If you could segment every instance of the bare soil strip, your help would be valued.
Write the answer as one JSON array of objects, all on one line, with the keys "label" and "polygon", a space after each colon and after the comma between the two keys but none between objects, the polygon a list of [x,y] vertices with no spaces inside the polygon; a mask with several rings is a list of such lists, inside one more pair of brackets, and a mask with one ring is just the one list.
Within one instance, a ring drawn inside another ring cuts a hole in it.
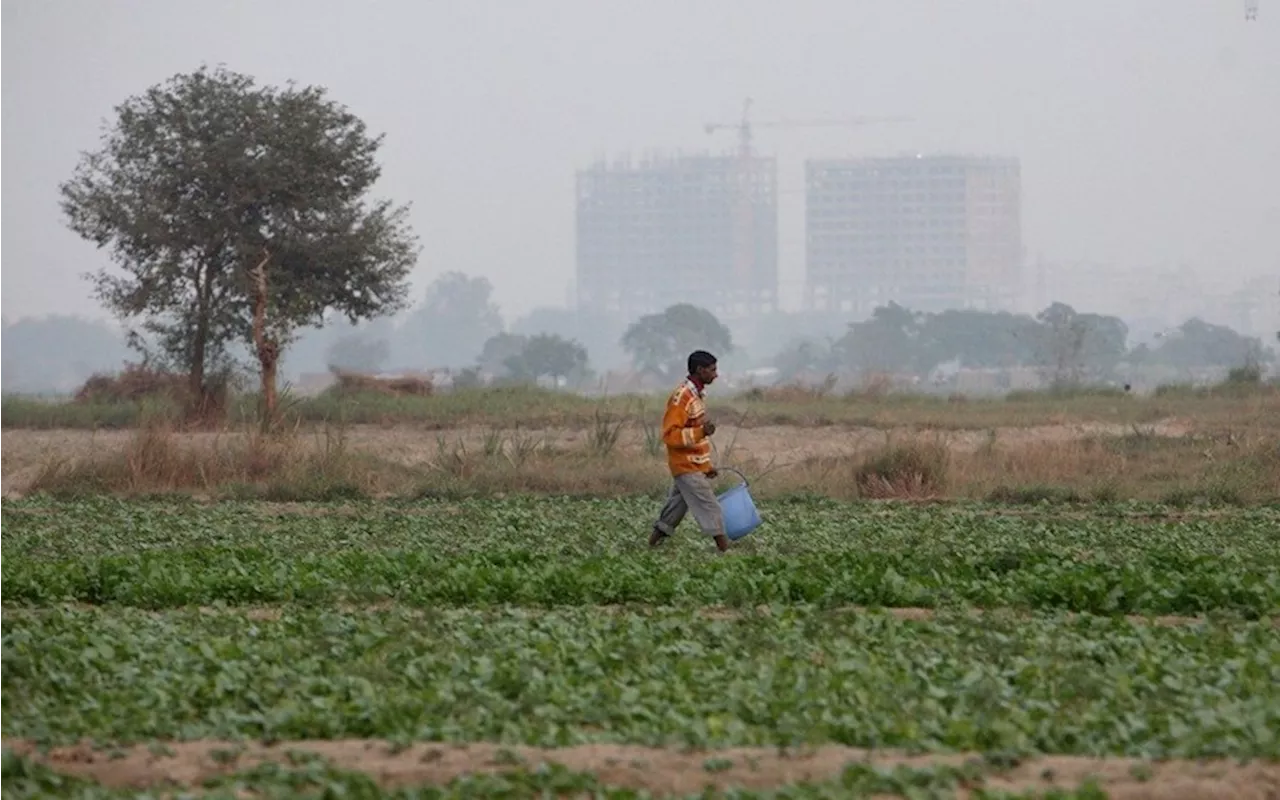
[{"label": "bare soil strip", "polygon": [[[276,605],[201,607],[193,609],[188,607],[145,611],[154,616],[195,610],[208,615],[239,614],[256,621],[278,621],[287,612],[305,608]],[[948,612],[942,609],[907,607],[873,609],[863,606],[839,606],[821,610],[823,614],[834,616],[853,614],[882,614],[906,621],[929,621],[947,616]],[[335,604],[330,610],[352,614],[397,611],[412,616],[451,611],[452,607],[425,609],[388,601],[361,605],[346,603]],[[1147,624],[1167,627],[1214,623],[1214,618],[1207,616],[1157,615],[1127,614],[1122,618],[1133,624]],[[660,607],[645,605],[603,605],[599,606],[571,606],[543,609],[539,607],[530,609],[551,612],[588,608],[597,613],[618,614],[631,612],[654,613],[687,611],[687,607]],[[773,613],[770,607],[762,605],[751,609],[717,606],[704,606],[693,609],[708,619],[728,621],[753,616],[767,616]],[[17,617],[53,613],[60,609],[73,609],[82,611],[109,610],[114,606],[97,606],[85,603],[67,603],[36,608],[17,607],[4,609],[4,614]],[[1032,612],[1021,609],[999,608],[969,608],[963,610],[972,618],[991,616],[1031,617]],[[1261,617],[1257,622],[1280,627],[1280,616]],[[1068,611],[1064,616],[1070,620],[1083,615]]]},{"label": "bare soil strip", "polygon": [[[742,748],[693,752],[622,745],[589,745],[558,749],[509,747],[480,743],[461,745],[422,743],[399,749],[374,740],[299,741],[271,745],[212,741],[175,742],[163,746],[138,746],[121,750],[95,749],[87,744],[55,749],[43,754],[30,742],[10,739],[4,746],[45,763],[54,770],[118,788],[198,787],[204,780],[270,762],[289,764],[290,754],[315,754],[341,769],[366,773],[384,787],[441,785],[463,775],[509,771],[521,765],[532,769],[540,763],[558,763],[574,771],[593,773],[606,786],[647,790],[657,794],[693,794],[709,787],[767,789],[804,781],[835,780],[851,762],[863,762],[880,768],[961,765],[977,756],[970,754],[914,755],[831,746],[787,753],[768,748]],[[1018,791],[1076,788],[1091,777],[1118,800],[1150,798],[1238,800],[1280,797],[1280,762],[1188,761],[1144,762],[1136,759],[1045,756],[1023,762],[1002,772],[989,767],[982,788]]]}]

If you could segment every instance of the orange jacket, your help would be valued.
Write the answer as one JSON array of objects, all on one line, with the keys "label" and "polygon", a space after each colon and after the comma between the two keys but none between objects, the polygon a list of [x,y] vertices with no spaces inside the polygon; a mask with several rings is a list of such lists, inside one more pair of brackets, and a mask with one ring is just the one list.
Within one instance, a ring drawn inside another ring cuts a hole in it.
[{"label": "orange jacket", "polygon": [[708,472],[712,470],[711,443],[703,430],[706,414],[703,392],[691,379],[687,379],[674,390],[667,401],[662,424],[662,439],[667,448],[668,466],[673,476],[695,472]]}]

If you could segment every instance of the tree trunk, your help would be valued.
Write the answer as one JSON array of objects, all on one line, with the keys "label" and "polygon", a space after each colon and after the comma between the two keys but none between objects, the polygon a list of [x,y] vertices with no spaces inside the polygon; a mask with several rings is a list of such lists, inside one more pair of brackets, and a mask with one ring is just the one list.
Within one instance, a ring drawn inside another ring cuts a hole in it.
[{"label": "tree trunk", "polygon": [[270,252],[264,249],[262,259],[252,273],[254,284],[254,301],[253,334],[260,366],[261,383],[263,399],[263,424],[266,429],[275,423],[277,409],[276,379],[279,350],[278,344],[267,335],[266,326],[266,316],[268,293],[266,268],[270,258]]},{"label": "tree trunk", "polygon": [[205,416],[209,409],[209,393],[205,385],[205,374],[209,320],[207,293],[210,277],[207,265],[198,271],[196,290],[197,295],[196,328],[193,336],[188,386],[187,411],[188,416],[201,418]]},{"label": "tree trunk", "polygon": [[188,384],[188,414],[202,414],[204,409],[205,393],[204,381],[206,346],[207,334],[205,330],[205,325],[202,320],[197,326],[196,332],[194,337]]}]

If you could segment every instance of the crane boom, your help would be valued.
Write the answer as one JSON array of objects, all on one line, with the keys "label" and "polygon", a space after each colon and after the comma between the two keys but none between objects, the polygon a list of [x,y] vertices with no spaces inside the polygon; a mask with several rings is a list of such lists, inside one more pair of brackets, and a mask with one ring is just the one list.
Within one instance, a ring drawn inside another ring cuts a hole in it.
[{"label": "crane boom", "polygon": [[726,129],[737,129],[739,142],[734,211],[734,258],[735,270],[740,286],[749,286],[756,262],[753,202],[751,196],[752,173],[751,169],[753,128],[846,127],[880,123],[913,121],[911,117],[854,117],[842,119],[780,120],[753,123],[750,118],[751,98],[745,98],[740,121],[735,123],[708,123],[703,126],[707,134]]},{"label": "crane boom", "polygon": [[752,153],[753,129],[758,128],[842,127],[862,126],[870,124],[913,121],[913,117],[903,116],[871,117],[853,117],[840,119],[792,120],[779,120],[760,122],[753,122],[750,117],[751,98],[745,98],[741,120],[734,123],[708,123],[704,125],[705,132],[710,134],[719,130],[732,129],[737,130],[739,135],[739,156],[748,159]]}]

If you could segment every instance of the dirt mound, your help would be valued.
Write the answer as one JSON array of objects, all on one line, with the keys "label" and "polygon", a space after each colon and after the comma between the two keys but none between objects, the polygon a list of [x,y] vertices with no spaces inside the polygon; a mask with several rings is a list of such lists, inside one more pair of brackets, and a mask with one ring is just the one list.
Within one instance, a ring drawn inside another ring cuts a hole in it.
[{"label": "dirt mound", "polygon": [[353,394],[380,394],[390,396],[430,396],[433,392],[433,384],[429,377],[410,375],[384,378],[340,370],[334,370],[335,382],[330,391],[338,393]]},{"label": "dirt mound", "polygon": [[231,380],[226,376],[206,376],[205,388],[196,395],[190,390],[190,378],[187,374],[153,368],[143,364],[127,364],[122,371],[114,375],[99,373],[90,377],[75,394],[74,402],[81,404],[121,404],[159,401],[183,410],[187,424],[212,424],[225,419],[231,395]]},{"label": "dirt mound", "polygon": [[139,364],[127,364],[121,372],[114,375],[99,373],[92,376],[80,387],[75,396],[75,401],[79,403],[129,403],[154,398],[181,400],[187,395],[188,377],[178,373],[155,369]]},{"label": "dirt mound", "polygon": [[1273,798],[1280,794],[1280,764],[1263,762],[1244,764],[1229,760],[1146,762],[1127,758],[1101,759],[1067,756],[1046,756],[998,767],[973,754],[915,755],[832,746],[786,752],[770,748],[736,748],[706,751],[686,751],[606,744],[547,749],[479,743],[460,745],[422,743],[399,749],[375,740],[287,741],[269,747],[254,743],[197,741],[119,750],[94,748],[88,744],[54,749],[42,755],[32,742],[11,739],[4,744],[16,753],[38,760],[55,770],[119,788],[175,786],[194,787],[211,778],[254,767],[264,762],[291,763],[290,753],[310,753],[330,761],[336,768],[367,773],[384,787],[441,785],[466,774],[505,772],[521,766],[531,769],[542,763],[558,763],[573,771],[592,773],[606,786],[647,790],[659,795],[699,793],[708,787],[766,789],[802,782],[837,779],[849,764],[864,764],[877,768],[975,765],[985,789],[1023,792],[1075,787],[1092,778],[1114,799],[1154,798],[1234,800]]}]

